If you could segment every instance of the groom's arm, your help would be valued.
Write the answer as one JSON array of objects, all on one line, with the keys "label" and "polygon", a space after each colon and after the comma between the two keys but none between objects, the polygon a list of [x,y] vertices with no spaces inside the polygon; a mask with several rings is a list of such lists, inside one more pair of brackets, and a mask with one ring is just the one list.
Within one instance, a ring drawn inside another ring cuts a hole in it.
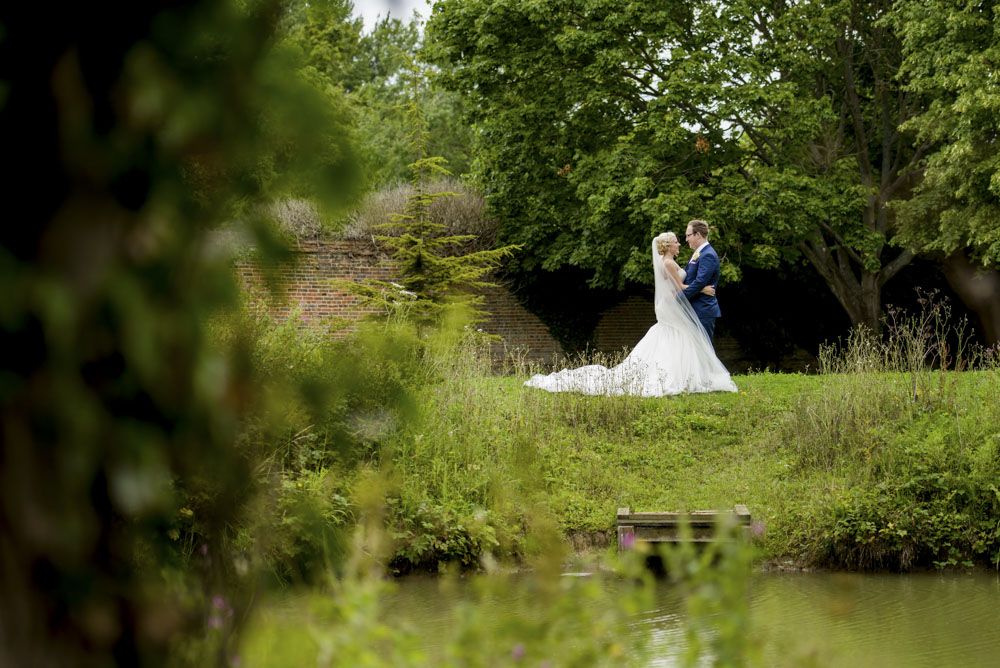
[{"label": "groom's arm", "polygon": [[687,283],[688,287],[684,289],[684,294],[690,299],[699,293],[705,286],[710,285],[709,280],[717,271],[719,267],[719,263],[718,256],[714,254],[704,254],[699,259],[697,271],[695,277]]}]

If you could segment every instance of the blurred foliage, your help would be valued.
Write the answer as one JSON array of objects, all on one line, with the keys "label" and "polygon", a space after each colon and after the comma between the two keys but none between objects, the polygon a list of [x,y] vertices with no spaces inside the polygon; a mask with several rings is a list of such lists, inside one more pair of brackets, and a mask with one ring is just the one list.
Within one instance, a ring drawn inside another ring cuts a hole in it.
[{"label": "blurred foliage", "polygon": [[[497,536],[512,533],[503,522],[464,500],[443,498],[395,476],[401,443],[410,442],[424,420],[433,420],[420,396],[441,385],[448,371],[448,361],[466,339],[482,336],[461,324],[468,322],[461,308],[444,311],[440,328],[427,325],[419,338],[413,325],[400,317],[366,322],[348,337],[335,337],[321,327],[307,326],[295,315],[281,322],[271,317],[265,302],[249,299],[237,313],[213,320],[210,330],[213,344],[224,348],[237,339],[245,339],[259,385],[255,403],[244,414],[236,440],[241,454],[254,464],[250,477],[261,491],[242,520],[234,522],[233,548],[259,566],[271,582],[327,585],[344,567],[347,537],[370,505],[374,506],[392,544],[383,560],[393,571],[432,570],[450,562],[474,570],[486,554],[512,554],[511,539],[501,548]],[[197,546],[203,541],[199,498],[186,497],[188,518],[178,526],[180,541]],[[385,477],[385,488],[372,492],[376,498],[367,500],[370,476]]]},{"label": "blurred foliage", "polygon": [[[383,17],[365,34],[361,19],[352,17],[353,5],[349,0],[289,0],[281,24],[285,44],[302,54],[312,78],[339,92],[352,110],[353,127],[365,149],[362,156],[367,188],[374,189],[408,180],[408,165],[422,156],[424,151],[444,157],[460,175],[470,165],[471,127],[461,119],[462,101],[460,96],[434,85],[434,72],[421,56],[421,29],[418,22]],[[409,111],[412,106],[419,108],[427,123],[428,137],[426,145],[414,145],[414,135],[418,130]]]},{"label": "blurred foliage", "polygon": [[755,634],[750,612],[749,577],[754,556],[753,546],[740,534],[741,528],[734,523],[732,513],[722,513],[723,520],[715,528],[715,541],[700,547],[691,540],[691,527],[681,525],[680,535],[685,539],[675,544],[666,544],[660,552],[668,577],[684,596],[688,617],[686,627],[687,645],[683,660],[685,666],[701,666],[705,655],[710,656],[716,666],[738,666],[761,665],[760,640]]},{"label": "blurred foliage", "polygon": [[[449,665],[472,666],[646,666],[653,658],[683,665],[761,666],[758,631],[749,613],[749,572],[753,549],[746,541],[733,540],[732,527],[722,526],[718,542],[697,550],[692,543],[655,550],[644,543],[620,554],[605,553],[601,567],[587,572],[565,573],[561,550],[543,549],[524,572],[510,573],[487,563],[483,573],[466,578],[447,571],[432,584],[422,580],[386,582],[348,572],[326,597],[315,593],[296,597],[281,597],[264,606],[242,648],[248,665],[267,666],[313,663],[324,666],[412,666]],[[680,624],[685,630],[685,648],[679,640],[659,638],[649,632],[653,614],[660,618],[655,601],[666,587],[687,607]],[[667,566],[666,577],[657,582],[648,566],[652,558]],[[540,540],[559,542],[551,526],[538,532]],[[359,556],[366,545],[356,541]],[[353,563],[362,567],[364,556]]]},{"label": "blurred foliage", "polygon": [[287,257],[287,250],[260,211],[269,200],[287,195],[306,196],[332,211],[344,205],[360,181],[343,105],[301,76],[301,63],[272,39],[282,8],[273,2],[153,2],[115,6],[113,20],[89,7],[4,6],[2,13],[0,127],[8,193],[44,192],[0,233],[0,331],[2,336],[0,490],[0,663],[7,665],[155,665],[167,662],[168,646],[185,635],[204,639],[179,661],[226,664],[247,603],[246,560],[227,549],[231,530],[252,495],[254,458],[236,446],[240,420],[258,402],[256,372],[247,339],[239,332],[221,348],[207,339],[204,323],[238,305],[230,257],[209,233],[223,221],[238,221],[265,265]]}]

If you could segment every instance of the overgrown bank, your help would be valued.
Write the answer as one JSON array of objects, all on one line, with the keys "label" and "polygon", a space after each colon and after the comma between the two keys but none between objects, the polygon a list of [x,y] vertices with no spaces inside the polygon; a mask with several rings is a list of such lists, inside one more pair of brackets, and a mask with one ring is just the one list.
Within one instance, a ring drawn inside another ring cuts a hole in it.
[{"label": "overgrown bank", "polygon": [[610,530],[618,507],[646,510],[728,508],[743,502],[766,527],[762,557],[846,569],[890,568],[995,563],[1000,556],[1000,429],[1000,378],[995,372],[929,373],[915,385],[908,374],[790,375],[761,374],[738,377],[739,395],[718,394],[651,400],[544,394],[521,388],[521,378],[481,378],[437,392],[429,411],[434,417],[394,452],[393,462],[407,495],[419,495],[424,506],[487,511],[497,533],[517,534],[525,512],[548,511],[566,533]]},{"label": "overgrown bank", "polygon": [[993,358],[979,357],[974,371],[945,371],[906,367],[905,354],[892,361],[888,345],[860,336],[824,362],[829,373],[809,375],[755,374],[735,377],[741,392],[651,399],[550,394],[521,387],[525,372],[495,376],[467,330],[421,339],[405,327],[380,325],[348,341],[334,342],[288,323],[260,328],[257,363],[278,378],[290,371],[339,390],[319,404],[275,390],[275,405],[261,410],[281,412],[282,420],[267,433],[247,431],[247,446],[269,451],[263,471],[279,484],[241,534],[244,543],[257,542],[271,571],[284,580],[310,580],[340,561],[345,537],[357,524],[377,519],[392,538],[382,557],[396,573],[452,566],[476,569],[485,558],[517,560],[537,550],[545,527],[558,526],[564,534],[611,530],[617,506],[646,510],[713,508],[745,503],[765,528],[760,557],[844,569],[899,569],[996,564],[1000,556],[1000,369]]}]

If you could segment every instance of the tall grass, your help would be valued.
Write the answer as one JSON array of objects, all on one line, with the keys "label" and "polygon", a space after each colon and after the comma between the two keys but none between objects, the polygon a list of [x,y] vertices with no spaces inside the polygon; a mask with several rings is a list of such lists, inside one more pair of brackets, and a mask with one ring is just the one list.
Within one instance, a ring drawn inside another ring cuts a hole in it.
[{"label": "tall grass", "polygon": [[918,291],[919,312],[914,313],[891,307],[883,320],[884,334],[879,334],[866,327],[854,328],[843,342],[821,345],[818,355],[821,373],[909,372],[916,373],[935,369],[960,371],[991,366],[997,350],[985,348],[975,343],[966,317],[954,321],[949,301],[939,297],[937,292]]},{"label": "tall grass", "polygon": [[910,422],[929,412],[940,411],[955,415],[961,410],[960,371],[975,371],[985,375],[985,383],[995,379],[997,370],[997,349],[974,344],[965,319],[952,321],[950,305],[937,299],[933,293],[920,296],[921,310],[916,314],[890,309],[881,334],[861,326],[852,330],[844,340],[821,346],[819,352],[820,371],[827,379],[821,393],[802,396],[792,419],[784,425],[784,437],[797,445],[802,464],[828,466],[838,462],[854,466],[858,460],[868,465],[868,470],[876,473],[895,424]]},{"label": "tall grass", "polygon": [[[768,537],[772,554],[853,568],[904,567],[995,559],[1000,544],[988,524],[994,507],[989,478],[1000,478],[1000,407],[985,398],[999,395],[1000,373],[996,351],[971,345],[965,322],[952,323],[947,305],[928,299],[922,313],[892,313],[880,335],[862,329],[821,350],[819,376],[761,374],[737,377],[738,395],[698,395],[651,399],[625,396],[593,397],[570,393],[552,394],[521,387],[522,379],[539,368],[523,364],[514,377],[496,377],[486,342],[469,337],[431,360],[438,382],[421,397],[422,416],[408,436],[394,443],[390,461],[406,492],[474,514],[494,526],[501,552],[516,556],[526,550],[525,529],[536,514],[549,513],[565,532],[610,532],[615,504],[656,510],[713,507],[749,500],[788,530]],[[925,512],[941,515],[897,531],[894,516],[923,502]],[[848,529],[864,513],[875,514],[874,535],[895,539],[880,542],[861,532],[847,539]],[[966,515],[982,525],[960,537],[951,527]],[[560,362],[556,366],[579,366],[596,360],[580,358]],[[869,491],[865,499],[850,490]]]},{"label": "tall grass", "polygon": [[850,568],[908,568],[920,565],[969,565],[978,559],[1000,564],[1000,419],[998,350],[974,345],[965,320],[952,321],[950,307],[932,294],[920,296],[921,311],[913,315],[891,310],[881,336],[867,329],[856,329],[842,342],[821,348],[819,358],[825,381],[821,391],[803,394],[782,426],[782,438],[793,447],[802,476],[823,472],[836,487],[827,497],[828,505],[811,508],[811,521],[819,521],[825,528],[802,539],[809,560]]}]

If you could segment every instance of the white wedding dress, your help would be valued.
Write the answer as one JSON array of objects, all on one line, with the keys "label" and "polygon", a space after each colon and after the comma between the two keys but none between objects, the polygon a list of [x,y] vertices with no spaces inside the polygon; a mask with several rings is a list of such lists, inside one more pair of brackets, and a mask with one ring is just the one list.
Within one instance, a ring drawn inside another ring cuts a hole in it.
[{"label": "white wedding dress", "polygon": [[[704,329],[683,293],[671,278],[657,253],[654,240],[652,252],[655,284],[654,305],[657,320],[622,363],[610,369],[598,364],[563,370],[546,375],[538,374],[531,377],[524,385],[552,392],[574,392],[592,395],[631,395],[655,397],[688,393],[721,391],[736,392],[737,388],[726,369],[716,355]],[[686,276],[681,268],[681,281]]]}]

